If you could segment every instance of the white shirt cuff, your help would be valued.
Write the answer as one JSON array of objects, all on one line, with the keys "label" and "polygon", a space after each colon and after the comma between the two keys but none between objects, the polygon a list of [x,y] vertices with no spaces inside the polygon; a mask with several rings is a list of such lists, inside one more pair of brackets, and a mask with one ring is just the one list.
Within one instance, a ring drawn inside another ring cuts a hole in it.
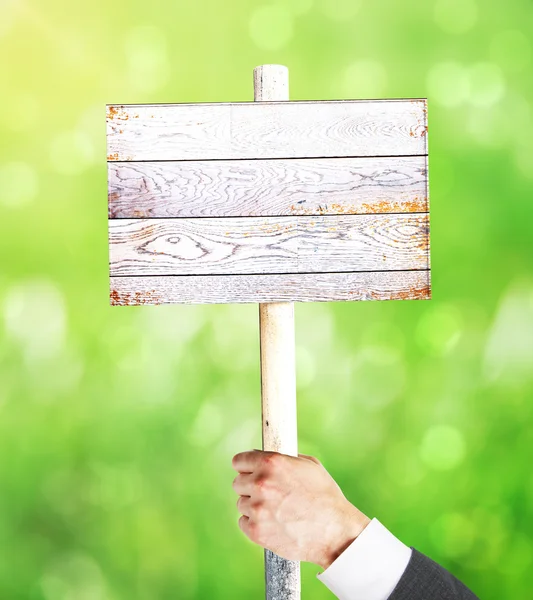
[{"label": "white shirt cuff", "polygon": [[317,578],[323,582],[340,600],[387,600],[394,590],[403,574],[411,557],[412,549],[405,545],[384,527],[375,517],[362,532],[324,572],[317,574]]}]

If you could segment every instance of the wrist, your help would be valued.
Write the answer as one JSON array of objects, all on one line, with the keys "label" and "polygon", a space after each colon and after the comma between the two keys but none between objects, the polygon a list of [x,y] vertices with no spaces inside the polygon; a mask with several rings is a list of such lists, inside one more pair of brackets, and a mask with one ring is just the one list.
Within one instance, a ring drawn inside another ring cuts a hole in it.
[{"label": "wrist", "polygon": [[353,543],[371,521],[371,520],[354,506],[350,504],[342,512],[334,536],[326,546],[321,561],[317,563],[325,570]]}]

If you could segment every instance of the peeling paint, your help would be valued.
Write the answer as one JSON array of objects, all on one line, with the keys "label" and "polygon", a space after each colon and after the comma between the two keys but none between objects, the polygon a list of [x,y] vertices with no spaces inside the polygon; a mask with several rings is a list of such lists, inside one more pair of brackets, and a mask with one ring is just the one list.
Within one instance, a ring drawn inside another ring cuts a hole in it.
[{"label": "peeling paint", "polygon": [[130,306],[141,305],[158,304],[162,303],[160,295],[154,290],[149,290],[141,292],[139,291],[133,293],[125,292],[120,292],[116,289],[112,289],[110,295],[110,302],[112,306]]},{"label": "peeling paint", "polygon": [[126,121],[132,118],[138,118],[141,116],[135,113],[129,112],[125,109],[124,105],[113,105],[107,107],[107,117],[108,121]]},{"label": "peeling paint", "polygon": [[265,233],[281,233],[288,232],[295,228],[295,224],[293,223],[286,224],[276,223],[266,223],[258,227]]},{"label": "peeling paint", "polygon": [[395,213],[426,212],[427,210],[427,197],[415,197],[409,200],[393,201],[386,200],[369,203],[362,203],[361,207],[364,213],[377,214]]},{"label": "peeling paint", "polygon": [[363,300],[405,300],[428,299],[431,297],[431,292],[430,287],[426,286],[419,287],[413,286],[406,290],[391,292],[387,295],[386,293],[369,290],[362,293],[354,290],[349,292],[350,296],[360,295]]},{"label": "peeling paint", "polygon": [[422,197],[416,196],[412,198],[404,200],[378,200],[371,202],[365,202],[349,204],[342,204],[334,203],[327,205],[320,205],[317,207],[305,207],[293,204],[289,208],[290,213],[298,216],[327,215],[346,215],[369,214],[403,213],[418,212],[427,212],[427,197]]},{"label": "peeling paint", "polygon": [[409,290],[396,292],[395,297],[401,300],[422,299],[429,298],[431,294],[429,286],[425,286],[421,287],[411,287]]}]

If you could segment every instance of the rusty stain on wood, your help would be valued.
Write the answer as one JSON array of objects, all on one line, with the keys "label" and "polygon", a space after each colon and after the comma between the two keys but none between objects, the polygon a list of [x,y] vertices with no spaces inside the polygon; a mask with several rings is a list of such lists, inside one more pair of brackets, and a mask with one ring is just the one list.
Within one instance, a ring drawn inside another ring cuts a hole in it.
[{"label": "rusty stain on wood", "polygon": [[327,204],[315,206],[304,206],[303,204],[297,205],[292,204],[289,208],[289,213],[296,215],[323,215],[330,214],[334,215],[349,214],[357,214],[361,212],[360,207],[356,204],[348,204],[344,205],[339,203],[330,203],[332,204]]},{"label": "rusty stain on wood", "polygon": [[[107,108],[107,121],[125,121],[131,118],[139,119],[140,115],[139,114],[128,111],[124,105],[108,105]],[[119,132],[122,133],[122,131]]]},{"label": "rusty stain on wood", "polygon": [[395,297],[396,299],[403,300],[421,299],[425,299],[430,297],[430,289],[427,285],[422,287],[412,287],[406,291],[400,291],[396,292]]},{"label": "rusty stain on wood", "polygon": [[129,120],[131,115],[125,110],[124,106],[108,106],[107,113],[107,119],[110,121],[115,121],[119,120],[122,121]]},{"label": "rusty stain on wood", "polygon": [[259,229],[263,232],[267,234],[285,233],[290,231],[296,227],[296,223],[287,223],[289,224],[272,222],[273,223],[266,223],[259,226]]},{"label": "rusty stain on wood", "polygon": [[428,131],[427,107],[427,100],[424,100],[423,107],[422,111],[424,116],[423,121],[421,124],[423,127],[423,129],[421,133],[421,137],[425,137],[427,135]]},{"label": "rusty stain on wood", "polygon": [[417,196],[409,200],[388,201],[390,200],[379,201],[372,203],[362,203],[361,207],[364,213],[371,214],[401,213],[418,212],[426,212],[427,208],[427,198],[421,198]]},{"label": "rusty stain on wood", "polygon": [[148,305],[159,304],[161,300],[160,296],[156,290],[152,290],[138,291],[133,293],[125,292],[120,292],[116,289],[112,289],[110,293],[110,302],[112,306],[125,306]]},{"label": "rusty stain on wood", "polygon": [[[431,291],[429,286],[413,286],[406,290],[400,290],[392,291],[385,295],[381,292],[377,292],[373,290],[368,290],[364,292],[364,296],[366,299],[379,300],[410,300],[429,299],[431,296]],[[361,295],[361,290],[353,290],[348,293],[351,295]]]}]

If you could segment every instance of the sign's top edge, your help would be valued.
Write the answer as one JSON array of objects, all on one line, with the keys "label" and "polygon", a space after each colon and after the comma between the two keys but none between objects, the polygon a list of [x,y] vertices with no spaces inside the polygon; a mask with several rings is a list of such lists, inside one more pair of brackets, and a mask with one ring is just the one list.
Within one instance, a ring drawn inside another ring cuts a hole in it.
[{"label": "sign's top edge", "polygon": [[133,106],[137,107],[142,106],[148,107],[155,106],[212,106],[247,105],[288,104],[331,104],[354,103],[371,103],[382,102],[386,103],[397,102],[427,102],[427,98],[392,98],[390,99],[354,99],[332,100],[300,100],[278,101],[264,101],[258,102],[250,101],[228,102],[197,102],[181,103],[177,102],[173,103],[139,103],[137,104],[111,103],[106,104],[107,107],[112,106],[119,106],[124,107]]}]

